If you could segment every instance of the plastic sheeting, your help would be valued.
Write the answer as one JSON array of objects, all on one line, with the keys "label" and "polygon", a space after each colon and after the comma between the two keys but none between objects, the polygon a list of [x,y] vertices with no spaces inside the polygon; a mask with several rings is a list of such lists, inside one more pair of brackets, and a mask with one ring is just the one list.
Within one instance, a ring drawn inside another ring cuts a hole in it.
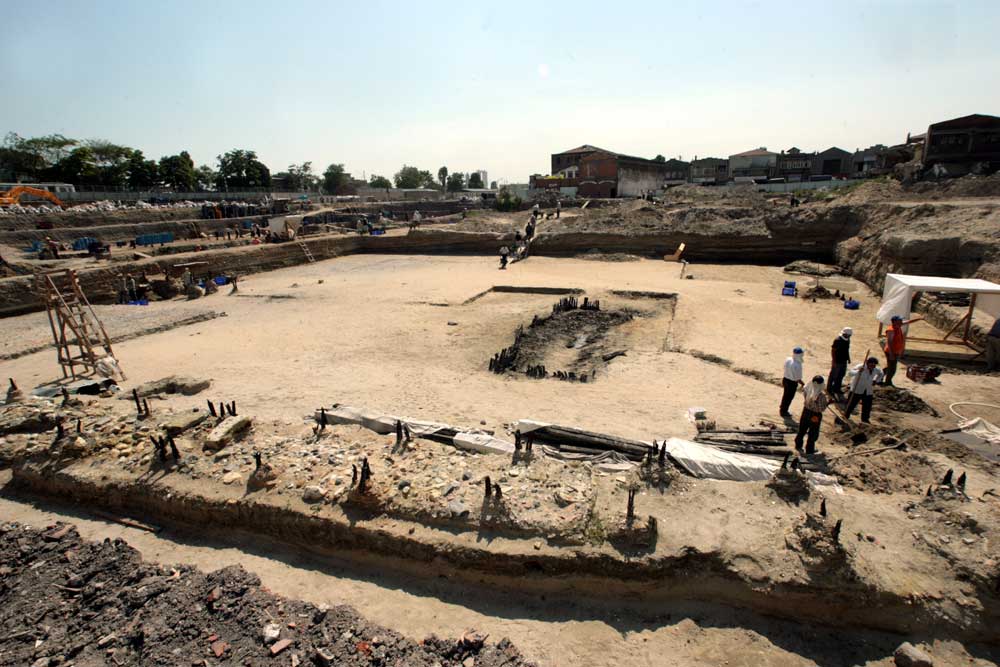
[{"label": "plastic sheeting", "polygon": [[[693,476],[700,478],[737,481],[768,481],[780,468],[780,463],[775,460],[752,455],[726,451],[707,445],[672,437],[666,441],[666,449],[671,458],[687,472]],[[807,471],[806,476],[812,484],[832,486],[839,492],[840,486],[832,476]]]},{"label": "plastic sheeting", "polygon": [[921,291],[970,293],[977,294],[976,308],[994,317],[1000,317],[1000,285],[982,279],[963,279],[927,276],[917,276],[902,274],[887,274],[885,281],[882,298],[882,304],[876,316],[879,322],[889,325],[892,317],[897,315],[907,320],[911,313],[911,306],[914,293]]},{"label": "plastic sheeting", "polygon": [[1000,446],[1000,428],[990,422],[978,417],[966,421],[960,422],[957,427],[963,432],[974,436],[992,445]]},{"label": "plastic sheeting", "polygon": [[[482,453],[512,454],[514,450],[513,443],[502,441],[485,432],[472,430],[462,430],[443,424],[395,416],[348,406],[335,405],[326,410],[326,422],[333,424],[356,424],[380,434],[389,434],[395,432],[397,420],[403,422],[414,436],[448,440],[458,447]],[[318,422],[321,413],[317,410],[313,416]]]}]

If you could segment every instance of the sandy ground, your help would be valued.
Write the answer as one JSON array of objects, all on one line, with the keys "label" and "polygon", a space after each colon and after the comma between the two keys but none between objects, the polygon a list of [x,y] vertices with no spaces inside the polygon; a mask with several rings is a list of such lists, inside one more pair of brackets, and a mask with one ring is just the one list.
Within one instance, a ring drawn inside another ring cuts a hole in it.
[{"label": "sandy ground", "polygon": [[[106,332],[113,342],[170,329],[198,319],[206,319],[224,315],[224,311],[213,310],[212,306],[225,305],[216,303],[210,305],[205,302],[175,302],[163,307],[155,303],[150,306],[99,305],[92,308],[103,324]],[[0,340],[0,359],[19,356],[30,350],[54,345],[48,317],[45,312],[36,312],[19,317],[7,319],[3,323],[5,335]]]},{"label": "sandy ground", "polygon": [[[605,262],[536,257],[499,272],[492,258],[359,255],[252,276],[241,282],[239,296],[213,295],[197,306],[227,311],[228,317],[127,341],[115,346],[131,386],[175,373],[214,380],[208,398],[238,402],[242,414],[297,424],[317,406],[340,402],[419,418],[499,429],[518,418],[533,418],[644,439],[693,434],[686,408],[700,405],[722,424],[749,425],[763,416],[776,417],[780,388],[678,350],[714,354],[740,368],[780,378],[782,362],[796,344],[806,348],[806,374],[826,373],[829,344],[843,325],[855,328],[854,357],[876,349],[875,296],[851,279],[824,280],[824,285],[849,291],[862,301],[861,311],[845,311],[839,301],[810,301],[779,296],[786,274],[771,266],[690,265],[691,280],[680,278],[680,266],[659,261]],[[85,537],[123,536],[152,560],[189,562],[209,570],[239,561],[276,592],[317,602],[348,602],[372,619],[416,638],[432,632],[455,635],[468,627],[515,640],[528,657],[547,665],[663,664],[666,654],[675,665],[887,665],[899,637],[812,629],[732,610],[688,603],[656,608],[601,602],[476,592],[441,579],[421,581],[292,552],[256,538],[242,538],[210,529],[198,536],[175,533],[153,535],[82,517],[77,521]],[[676,316],[630,322],[628,355],[615,359],[594,383],[580,384],[492,375],[487,370],[488,357],[510,343],[516,326],[550,310],[558,296],[491,293],[465,304],[496,284],[579,288],[608,305],[625,303],[608,293],[614,289],[677,292]],[[899,372],[896,383],[915,392],[947,416],[947,404],[959,400],[995,402],[1000,393],[1000,376],[946,373],[939,385],[914,385]],[[14,377],[26,388],[60,376],[51,350],[0,363],[0,377]],[[47,509],[0,498],[0,517],[39,523],[54,519]],[[942,643],[929,647],[942,664],[979,664],[958,644]],[[4,331],[30,332],[37,328],[24,318],[4,320]],[[179,301],[151,306],[168,318],[193,304]],[[981,414],[1000,424],[1000,411],[966,409],[966,415]],[[190,409],[190,398],[169,398],[171,408]],[[950,416],[929,423],[941,429],[954,423]],[[901,518],[886,514],[884,532]],[[125,411],[129,401],[115,401]]]},{"label": "sandy ground", "polygon": [[[663,604],[654,608],[621,600],[613,606],[577,595],[572,598],[477,591],[442,578],[418,580],[391,574],[374,562],[370,568],[295,551],[260,538],[210,531],[198,535],[170,530],[154,534],[78,514],[70,507],[0,497],[0,518],[41,526],[60,520],[72,521],[85,539],[123,538],[148,560],[166,564],[189,563],[209,572],[236,563],[259,575],[265,587],[278,594],[319,603],[353,605],[367,618],[416,639],[432,633],[456,635],[471,627],[489,634],[494,641],[509,636],[529,659],[551,667],[637,665],[780,667],[858,665],[887,667],[893,664],[891,653],[903,638],[886,634],[825,629],[762,617],[738,610],[693,603]],[[996,658],[986,649],[936,641],[926,647],[942,665],[994,666]],[[10,473],[0,473],[0,482],[6,482]]]},{"label": "sandy ground", "polygon": [[[844,325],[855,328],[854,357],[860,361],[867,349],[877,350],[876,297],[858,283],[845,278],[836,283],[862,300],[860,311],[844,311],[839,301],[809,301],[779,296],[785,275],[776,267],[692,264],[687,270],[694,280],[679,279],[680,265],[660,261],[610,262],[535,257],[499,272],[491,258],[358,255],[251,276],[241,282],[239,296],[226,296],[225,290],[197,304],[226,312],[227,317],[121,343],[115,349],[132,385],[176,373],[213,379],[212,400],[237,400],[243,411],[263,418],[296,421],[315,408],[335,402],[367,407],[416,418],[495,428],[520,418],[532,418],[644,439],[692,433],[685,411],[692,406],[703,407],[722,424],[752,424],[762,416],[775,417],[781,389],[671,349],[695,350],[729,359],[734,365],[780,378],[783,361],[796,344],[806,349],[806,375],[826,374],[829,344]],[[558,296],[490,293],[466,305],[462,303],[494,285],[573,287],[614,306],[611,289],[677,292],[676,318],[659,318],[634,328],[628,355],[614,360],[598,381],[587,385],[496,376],[487,371],[488,358],[510,343],[516,326],[550,310]],[[946,374],[938,385],[914,385],[899,372],[896,384],[912,389],[944,414],[951,400],[993,401],[1000,393],[1000,376]],[[60,377],[53,352],[46,351],[0,363],[0,374],[28,387]],[[190,303],[179,301],[148,307],[164,311],[190,309]],[[4,320],[5,330],[17,331],[21,318]],[[980,413],[1000,423],[1000,414]]]}]

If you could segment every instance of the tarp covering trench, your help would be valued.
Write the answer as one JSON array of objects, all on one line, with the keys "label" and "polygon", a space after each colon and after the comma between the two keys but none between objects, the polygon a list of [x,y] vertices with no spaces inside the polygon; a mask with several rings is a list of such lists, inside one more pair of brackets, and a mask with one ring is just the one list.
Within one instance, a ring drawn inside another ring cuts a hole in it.
[{"label": "tarp covering trench", "polygon": [[[514,453],[514,445],[478,430],[460,430],[445,424],[407,418],[335,404],[325,411],[328,424],[356,424],[380,434],[395,433],[397,420],[405,423],[414,436],[451,442],[458,447],[482,453],[509,454]],[[726,451],[710,446],[678,438],[671,438],[666,441],[667,454],[687,473],[697,478],[737,481],[768,481],[781,466],[775,460],[752,455]],[[553,447],[543,446],[539,448],[546,454],[562,460],[590,462],[597,467],[612,472],[624,471],[639,465],[616,452],[609,451],[596,456],[566,454]],[[841,490],[834,477],[810,471],[807,475],[812,484],[829,485]],[[519,420],[518,426],[523,434],[552,424],[530,420]],[[318,422],[322,416],[318,409],[312,417]]]},{"label": "tarp covering trench", "polygon": [[[462,430],[444,424],[401,417],[336,404],[326,410],[327,424],[356,424],[380,434],[395,433],[397,420],[405,424],[414,436],[448,441],[461,448],[482,453],[513,454],[514,444],[500,440],[487,433],[476,430]],[[321,413],[318,409],[313,416],[319,422]]]},{"label": "tarp covering trench", "polygon": [[1000,316],[1000,285],[981,279],[966,279],[898,274],[887,274],[885,281],[882,298],[882,304],[876,316],[877,320],[886,325],[890,324],[892,317],[897,315],[905,319],[909,319],[914,294],[920,291],[968,293],[977,295],[976,308],[995,318]]},{"label": "tarp covering trench", "polygon": [[[672,437],[666,441],[666,450],[670,457],[687,472],[694,477],[712,479],[738,481],[768,481],[780,468],[781,464],[775,460],[752,455],[726,451],[707,445]],[[833,486],[839,492],[840,488],[835,478],[821,473],[807,472],[807,477],[812,484]]]}]

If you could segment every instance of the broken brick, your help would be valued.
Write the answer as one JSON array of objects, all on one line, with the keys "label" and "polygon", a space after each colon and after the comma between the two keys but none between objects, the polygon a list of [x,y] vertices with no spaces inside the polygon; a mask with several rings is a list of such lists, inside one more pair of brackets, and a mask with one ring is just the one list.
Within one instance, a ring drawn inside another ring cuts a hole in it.
[{"label": "broken brick", "polygon": [[292,644],[292,639],[284,639],[279,641],[272,645],[270,649],[272,656],[276,656]]}]

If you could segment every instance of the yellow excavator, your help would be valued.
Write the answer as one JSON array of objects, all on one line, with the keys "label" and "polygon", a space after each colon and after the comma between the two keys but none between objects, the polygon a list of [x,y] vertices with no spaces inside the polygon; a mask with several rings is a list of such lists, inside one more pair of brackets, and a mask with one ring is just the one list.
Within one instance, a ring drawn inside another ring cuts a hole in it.
[{"label": "yellow excavator", "polygon": [[20,202],[20,197],[26,194],[45,199],[54,204],[62,208],[66,208],[66,205],[57,197],[49,191],[24,185],[18,185],[7,191],[0,191],[0,207],[18,205]]}]

